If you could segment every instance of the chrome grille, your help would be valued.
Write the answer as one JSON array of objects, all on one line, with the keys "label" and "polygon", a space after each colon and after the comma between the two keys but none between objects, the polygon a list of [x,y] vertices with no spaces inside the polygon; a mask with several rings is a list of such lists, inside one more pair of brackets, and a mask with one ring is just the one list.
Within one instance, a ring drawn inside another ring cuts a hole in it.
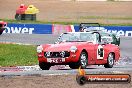
[{"label": "chrome grille", "polygon": [[[50,52],[50,54],[49,56],[49,52],[44,52],[44,56],[47,58],[62,58],[69,57],[70,56],[70,52],[66,51],[62,51],[60,52]],[[48,55],[47,56],[47,54],[48,54]]]}]

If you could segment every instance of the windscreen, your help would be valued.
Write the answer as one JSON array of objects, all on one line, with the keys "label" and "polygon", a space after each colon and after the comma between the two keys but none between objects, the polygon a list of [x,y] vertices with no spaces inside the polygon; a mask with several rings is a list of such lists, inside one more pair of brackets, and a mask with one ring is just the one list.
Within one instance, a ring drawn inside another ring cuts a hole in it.
[{"label": "windscreen", "polygon": [[65,33],[61,35],[59,39],[59,42],[64,42],[62,41],[69,42],[84,42],[82,41],[87,42],[85,41],[93,42],[94,40],[94,34],[88,33]]}]

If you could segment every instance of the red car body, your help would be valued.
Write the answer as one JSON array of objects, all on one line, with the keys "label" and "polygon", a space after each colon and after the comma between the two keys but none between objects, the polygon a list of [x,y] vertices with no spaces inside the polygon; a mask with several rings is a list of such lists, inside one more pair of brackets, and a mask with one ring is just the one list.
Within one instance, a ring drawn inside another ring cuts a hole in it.
[{"label": "red car body", "polygon": [[7,24],[7,22],[1,21],[0,22],[0,36],[6,28]]},{"label": "red car body", "polygon": [[[40,52],[38,52],[38,59],[40,66],[41,69],[46,70],[45,68],[46,68],[45,66],[43,67],[44,64],[49,65],[49,67],[53,65],[61,64],[63,65],[67,64],[72,68],[77,68],[80,66],[77,64],[72,64],[75,63],[79,63],[77,62],[81,60],[79,60],[82,52],[86,52],[85,53],[87,56],[87,65],[104,65],[108,63],[108,57],[110,53],[112,53],[114,57],[114,61],[118,61],[120,57],[120,50],[118,46],[111,44],[103,44],[105,43],[101,44],[92,42],[84,41],[77,41],[73,42],[60,42],[56,44],[44,44],[40,46],[38,46],[42,48],[42,51]],[[74,47],[73,50],[77,48],[78,49],[74,52],[71,52],[71,47]],[[47,55],[48,53],[45,52],[50,52],[50,57],[47,57]],[[63,53],[64,51],[66,56],[61,57]],[[99,54],[99,53],[103,53],[104,54]],[[57,57],[54,55],[58,55]],[[102,48],[102,52],[101,50]]]}]

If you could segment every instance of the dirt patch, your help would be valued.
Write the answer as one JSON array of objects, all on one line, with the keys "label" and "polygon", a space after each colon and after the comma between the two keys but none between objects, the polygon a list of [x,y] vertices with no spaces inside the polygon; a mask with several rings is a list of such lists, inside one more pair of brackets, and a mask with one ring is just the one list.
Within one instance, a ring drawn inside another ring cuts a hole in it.
[{"label": "dirt patch", "polygon": [[128,84],[86,84],[82,86],[81,87],[78,83],[77,85],[76,78],[76,76],[74,75],[56,75],[52,76],[27,76],[23,77],[25,76],[21,77],[23,76],[11,77],[0,77],[0,88],[132,88],[132,82]]},{"label": "dirt patch", "polygon": [[[39,20],[46,21],[59,21],[70,22],[68,21],[77,22],[91,22],[108,23],[132,23],[132,17],[131,19],[132,13],[132,2],[84,2],[70,1],[52,0],[48,1],[50,0],[1,0],[0,3],[0,18],[5,19],[14,19],[15,12],[17,7],[22,3],[26,4],[27,5],[32,4],[36,6],[36,7],[40,9],[40,13],[37,15],[37,19]],[[117,19],[112,19],[114,18],[119,18]]]}]

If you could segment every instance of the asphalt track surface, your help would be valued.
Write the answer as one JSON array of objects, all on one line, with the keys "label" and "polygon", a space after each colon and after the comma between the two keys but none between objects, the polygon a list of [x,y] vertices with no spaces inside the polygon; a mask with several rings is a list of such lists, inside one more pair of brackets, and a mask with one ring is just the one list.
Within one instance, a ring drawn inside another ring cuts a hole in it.
[{"label": "asphalt track surface", "polygon": [[[121,37],[121,43],[120,47],[121,51],[121,61],[119,61],[119,63],[112,68],[107,69],[102,66],[89,66],[86,70],[86,72],[97,73],[104,72],[102,73],[107,72],[115,72],[113,73],[120,72],[127,72],[132,71],[132,44],[131,46],[132,42],[132,37]],[[1,42],[3,43],[8,42],[17,43],[30,44],[37,45],[49,43],[53,43],[57,40],[58,36],[59,35],[43,34],[29,34],[31,35],[27,34],[2,34],[0,37],[0,44]],[[0,75],[44,75],[49,74],[53,75],[58,74],[62,75],[63,74],[76,74],[77,72],[77,70],[73,70],[69,68],[65,69],[53,70],[46,71],[38,70],[37,71],[35,70],[19,72],[0,72]]]}]

